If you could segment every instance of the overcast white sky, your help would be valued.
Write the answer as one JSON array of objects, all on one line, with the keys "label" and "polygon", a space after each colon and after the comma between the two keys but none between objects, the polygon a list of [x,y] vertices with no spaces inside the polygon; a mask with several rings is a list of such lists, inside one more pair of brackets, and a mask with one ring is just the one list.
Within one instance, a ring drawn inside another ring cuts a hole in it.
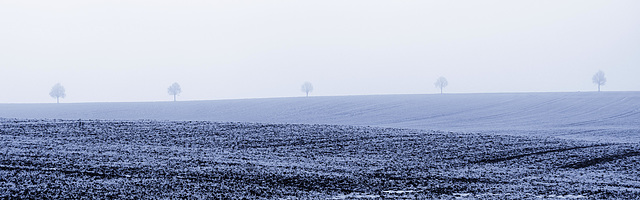
[{"label": "overcast white sky", "polygon": [[178,100],[196,100],[304,96],[299,87],[305,81],[313,82],[315,89],[312,96],[377,94],[406,94],[439,93],[433,84],[440,75],[450,80],[444,92],[457,93],[591,91],[596,89],[590,77],[601,68],[608,78],[604,91],[640,91],[640,0],[514,1],[510,0],[498,1],[354,0],[228,1],[106,0],[0,0],[0,103],[55,102],[48,94],[54,84],[60,82],[67,90],[66,102],[157,101],[172,100],[165,90],[175,81],[184,89]]}]

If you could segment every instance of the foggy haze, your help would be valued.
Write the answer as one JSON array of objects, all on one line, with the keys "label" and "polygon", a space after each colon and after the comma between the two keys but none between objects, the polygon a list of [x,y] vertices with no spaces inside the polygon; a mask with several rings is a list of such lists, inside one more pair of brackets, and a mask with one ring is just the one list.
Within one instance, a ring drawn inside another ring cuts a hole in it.
[{"label": "foggy haze", "polygon": [[433,84],[440,75],[449,80],[445,93],[597,91],[597,87],[590,78],[599,70],[605,71],[607,81],[602,91],[640,91],[640,1],[374,1],[368,0],[332,1],[81,1],[2,0],[0,4],[0,93],[0,103],[56,103],[48,94],[54,84],[60,83],[66,88],[66,98],[60,102],[171,101],[174,97],[167,94],[167,88],[176,81],[183,88],[178,100],[197,100],[305,96],[300,90],[301,84],[308,80],[314,87],[313,96],[380,94],[433,94],[441,92]]}]

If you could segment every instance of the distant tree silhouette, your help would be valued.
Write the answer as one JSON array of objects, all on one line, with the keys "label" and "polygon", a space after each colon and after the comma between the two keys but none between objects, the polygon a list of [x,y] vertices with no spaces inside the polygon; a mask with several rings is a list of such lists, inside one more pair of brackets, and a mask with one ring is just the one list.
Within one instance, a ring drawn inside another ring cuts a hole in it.
[{"label": "distant tree silhouette", "polygon": [[443,93],[443,88],[447,86],[448,86],[448,82],[446,78],[441,76],[442,77],[439,77],[435,83],[434,82],[435,87],[440,88],[441,94]]},{"label": "distant tree silhouette", "polygon": [[173,95],[174,99],[175,102],[176,100],[176,96],[182,92],[180,85],[176,82],[177,83],[173,83],[168,89],[168,93],[169,95]]},{"label": "distant tree silhouette", "polygon": [[56,83],[52,88],[49,94],[52,98],[55,98],[57,103],[59,103],[59,98],[65,98],[66,96],[65,88],[59,83]]},{"label": "distant tree silhouette", "polygon": [[600,92],[600,87],[604,85],[606,85],[605,84],[607,80],[605,76],[605,73],[601,70],[600,70],[595,74],[593,75],[592,79],[593,83],[598,85],[598,92]]},{"label": "distant tree silhouette", "polygon": [[307,98],[308,97],[310,92],[312,92],[314,88],[313,89],[313,85],[309,82],[304,82],[301,87],[301,91],[306,93]]}]

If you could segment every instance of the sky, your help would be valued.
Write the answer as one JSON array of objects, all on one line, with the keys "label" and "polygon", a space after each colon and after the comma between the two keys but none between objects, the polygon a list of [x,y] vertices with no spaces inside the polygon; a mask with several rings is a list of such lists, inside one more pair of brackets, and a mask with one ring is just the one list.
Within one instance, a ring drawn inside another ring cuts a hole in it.
[{"label": "sky", "polygon": [[599,70],[604,71],[608,80],[603,91],[640,91],[640,0],[542,0],[504,1],[350,0],[274,0],[270,1],[220,0],[212,1],[144,0],[0,0],[0,103],[56,103],[49,95],[52,86],[59,82],[65,87],[67,96],[60,102],[124,102],[173,100],[166,90],[174,82],[180,83],[183,91],[177,100],[205,100],[282,97],[302,97],[301,85],[307,80],[315,86],[311,96],[390,94],[434,94],[440,91],[433,84],[442,75],[449,83],[444,93],[557,92],[597,91],[590,78]]}]

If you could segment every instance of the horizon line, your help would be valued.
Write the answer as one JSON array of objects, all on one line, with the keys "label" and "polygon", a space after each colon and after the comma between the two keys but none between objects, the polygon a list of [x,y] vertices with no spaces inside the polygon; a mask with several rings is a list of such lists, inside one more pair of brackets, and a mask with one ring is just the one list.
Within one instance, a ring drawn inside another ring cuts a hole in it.
[{"label": "horizon line", "polygon": [[[183,102],[219,101],[242,100],[272,99],[297,98],[331,97],[345,97],[368,96],[373,96],[416,95],[430,95],[437,96],[473,94],[533,94],[556,93],[615,93],[636,92],[640,92],[640,91],[571,91],[553,91],[549,92],[539,91],[528,91],[526,92],[489,92],[485,93],[477,92],[469,92],[471,93],[460,92],[442,93],[444,94],[436,93],[398,93],[376,94],[365,94],[343,95],[334,95],[304,96],[291,96],[269,97],[260,97],[238,98],[207,99],[194,99],[179,101],[168,100],[134,101],[95,101],[73,102],[63,102],[58,104],[81,104],[102,103],[160,103]],[[29,102],[23,103],[9,102],[4,103],[0,103],[0,105],[5,104],[57,104],[59,103],[53,102]]]}]

